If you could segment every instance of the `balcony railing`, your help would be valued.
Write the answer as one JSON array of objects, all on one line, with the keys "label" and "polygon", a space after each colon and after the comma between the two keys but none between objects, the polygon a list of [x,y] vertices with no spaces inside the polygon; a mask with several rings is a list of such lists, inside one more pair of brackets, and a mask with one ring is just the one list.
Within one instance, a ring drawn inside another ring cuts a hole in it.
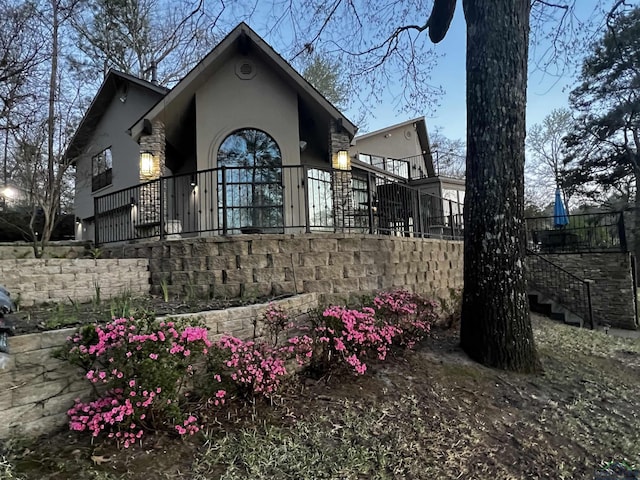
[{"label": "balcony railing", "polygon": [[392,158],[360,153],[358,156],[358,160],[363,163],[367,164],[371,166],[407,180],[410,180],[410,163],[408,160]]},{"label": "balcony railing", "polygon": [[619,251],[627,251],[624,220],[622,212],[603,212],[605,213],[573,214],[568,216],[569,223],[565,225],[555,226],[556,216],[526,218],[528,248],[538,253],[569,253]]},{"label": "balcony railing", "polygon": [[214,234],[330,232],[347,232],[461,239],[463,232],[462,204],[421,192],[389,176],[367,172],[347,172],[299,166],[257,167],[226,167],[162,178],[95,198],[95,244],[133,241],[137,239]]}]

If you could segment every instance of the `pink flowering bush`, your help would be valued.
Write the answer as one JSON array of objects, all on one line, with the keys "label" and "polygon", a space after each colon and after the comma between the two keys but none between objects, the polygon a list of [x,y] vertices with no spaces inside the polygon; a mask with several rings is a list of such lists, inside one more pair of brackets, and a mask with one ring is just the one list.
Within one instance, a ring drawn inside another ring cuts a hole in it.
[{"label": "pink flowering bush", "polygon": [[314,340],[317,346],[312,361],[313,368],[320,371],[326,371],[337,365],[347,366],[355,375],[363,375],[367,369],[366,360],[374,358],[384,361],[390,350],[396,347],[411,348],[428,334],[431,323],[436,319],[437,303],[404,290],[398,290],[390,292],[383,292],[374,297],[371,306],[363,306],[359,308],[350,308],[339,306],[329,306],[313,319]]},{"label": "pink flowering bush", "polygon": [[[254,331],[258,332],[258,322],[261,321],[264,325],[268,342],[258,339],[255,334],[253,340],[245,340],[229,335],[223,336],[216,345],[218,359],[217,363],[221,368],[227,383],[233,384],[241,397],[246,398],[253,398],[257,396],[272,397],[280,388],[284,379],[291,371],[291,367],[303,367],[309,363],[313,352],[313,339],[306,335],[292,335],[293,324],[288,315],[281,307],[270,304],[262,318],[255,320]],[[281,344],[280,340],[281,334],[287,337]]]},{"label": "pink flowering bush", "polygon": [[376,317],[380,318],[389,323],[395,324],[400,330],[394,341],[397,344],[411,348],[428,334],[433,324],[438,320],[440,307],[436,301],[403,289],[399,289],[389,292],[381,292],[372,300],[376,311]]},{"label": "pink flowering bush", "polygon": [[[103,326],[93,325],[85,326],[68,339],[67,347],[58,355],[85,369],[85,379],[91,382],[98,399],[90,402],[77,401],[68,412],[71,430],[90,432],[94,437],[104,434],[116,440],[126,448],[142,437],[145,431],[168,427],[182,435],[196,433],[200,428],[197,418],[190,413],[189,390],[200,382],[198,378],[205,356],[212,345],[207,336],[207,330],[202,326],[186,322],[160,321],[149,319],[118,318]],[[226,391],[219,389],[213,392],[214,404],[218,405],[224,402]],[[214,384],[211,380],[210,376],[207,383]]]}]

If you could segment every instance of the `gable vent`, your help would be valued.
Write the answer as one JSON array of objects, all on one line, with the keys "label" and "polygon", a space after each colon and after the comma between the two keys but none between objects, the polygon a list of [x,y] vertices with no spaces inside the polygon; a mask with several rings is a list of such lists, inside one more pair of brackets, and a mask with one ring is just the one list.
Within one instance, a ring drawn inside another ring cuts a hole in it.
[{"label": "gable vent", "polygon": [[247,80],[252,79],[256,75],[256,71],[255,66],[252,62],[244,60],[236,64],[236,74],[240,79]]}]

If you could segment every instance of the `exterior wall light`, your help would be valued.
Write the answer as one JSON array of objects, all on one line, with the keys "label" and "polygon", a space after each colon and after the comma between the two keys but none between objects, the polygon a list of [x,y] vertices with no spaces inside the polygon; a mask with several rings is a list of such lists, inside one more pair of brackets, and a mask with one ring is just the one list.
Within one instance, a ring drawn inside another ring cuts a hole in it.
[{"label": "exterior wall light", "polygon": [[344,150],[340,150],[334,155],[333,160],[333,168],[339,170],[351,170],[351,160],[348,151]]},{"label": "exterior wall light", "polygon": [[137,201],[135,197],[133,196],[132,195],[130,201],[131,207],[133,207],[137,205]]},{"label": "exterior wall light", "polygon": [[196,187],[197,185],[197,176],[196,174],[192,174],[190,178],[190,184],[192,187]]},{"label": "exterior wall light", "polygon": [[153,168],[154,162],[153,153],[145,151],[140,153],[140,171],[141,175],[147,176],[151,176],[153,173]]}]

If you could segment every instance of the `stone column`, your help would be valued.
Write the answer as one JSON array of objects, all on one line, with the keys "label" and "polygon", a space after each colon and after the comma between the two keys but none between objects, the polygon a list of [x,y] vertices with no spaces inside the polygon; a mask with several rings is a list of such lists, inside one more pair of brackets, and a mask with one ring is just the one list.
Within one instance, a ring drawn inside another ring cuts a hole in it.
[{"label": "stone column", "polygon": [[337,232],[347,232],[354,222],[354,211],[352,189],[352,174],[350,164],[347,170],[333,168],[336,163],[336,159],[339,151],[349,151],[350,139],[348,135],[336,121],[332,120],[329,127],[329,143],[330,161],[332,165],[332,178],[333,200],[334,217],[335,221],[334,227]]},{"label": "stone column", "polygon": [[[151,133],[140,137],[139,143],[140,147],[140,153],[146,152],[151,153],[153,158],[152,163],[151,173],[147,174],[143,173],[139,164],[139,178],[141,183],[149,182],[155,180],[159,180],[161,176],[165,175],[167,171],[165,164],[165,130],[164,123],[159,120],[151,122]],[[159,224],[161,220],[160,216],[161,210],[161,199],[160,190],[162,186],[161,182],[152,182],[141,187],[139,193],[140,197],[138,200],[138,222],[141,226],[148,225],[148,228],[156,228]],[[164,197],[164,213],[166,210],[166,194]]]}]

